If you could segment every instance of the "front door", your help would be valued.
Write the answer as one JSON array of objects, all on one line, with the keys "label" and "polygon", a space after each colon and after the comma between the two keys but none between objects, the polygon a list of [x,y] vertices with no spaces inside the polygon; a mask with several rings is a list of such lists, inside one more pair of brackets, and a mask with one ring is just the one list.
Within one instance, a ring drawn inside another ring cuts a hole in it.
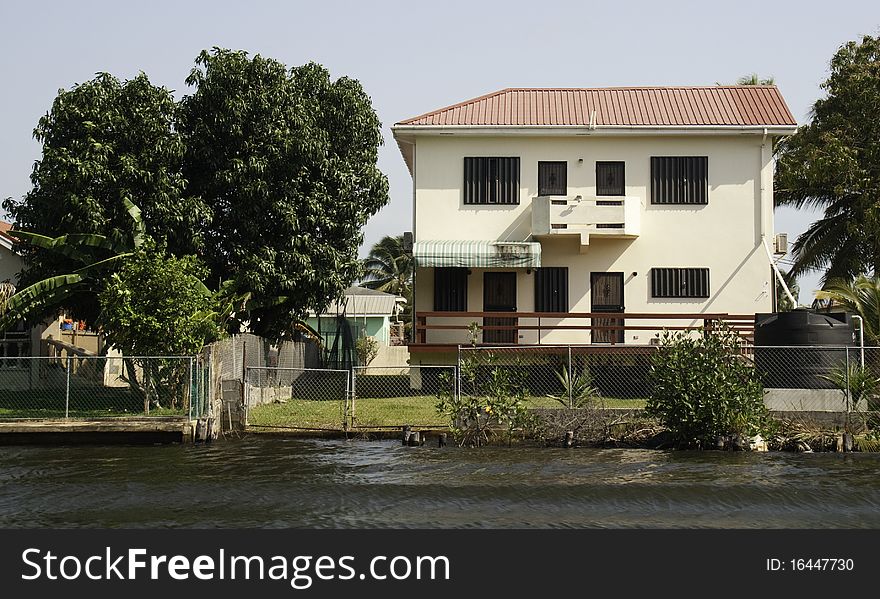
[{"label": "front door", "polygon": [[[487,312],[516,312],[516,272],[485,272],[483,283],[484,294],[483,301],[483,310]],[[516,326],[517,318],[484,317],[483,343],[516,344],[518,338]],[[485,330],[485,327],[513,327],[508,329]]]},{"label": "front door", "polygon": [[[601,273],[593,272],[591,276],[591,312],[624,313],[623,273]],[[624,318],[592,318],[592,343],[624,343],[624,329],[600,328],[603,327],[624,327]]]}]

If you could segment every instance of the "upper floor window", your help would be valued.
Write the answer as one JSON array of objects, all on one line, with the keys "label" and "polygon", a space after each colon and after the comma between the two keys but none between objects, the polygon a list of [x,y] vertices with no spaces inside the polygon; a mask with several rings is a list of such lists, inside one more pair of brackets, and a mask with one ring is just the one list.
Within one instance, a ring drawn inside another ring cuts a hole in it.
[{"label": "upper floor window", "polygon": [[651,204],[708,204],[708,156],[665,156],[663,157],[651,157]]},{"label": "upper floor window", "polygon": [[520,178],[520,157],[464,157],[464,204],[519,204]]},{"label": "upper floor window", "polygon": [[625,163],[621,161],[596,161],[596,192],[598,196],[621,196],[625,195]]},{"label": "upper floor window", "polygon": [[709,285],[709,268],[651,268],[652,297],[657,298],[708,298],[710,294]]},{"label": "upper floor window", "polygon": [[561,161],[540,161],[538,164],[538,196],[563,196],[567,195],[567,162]]}]

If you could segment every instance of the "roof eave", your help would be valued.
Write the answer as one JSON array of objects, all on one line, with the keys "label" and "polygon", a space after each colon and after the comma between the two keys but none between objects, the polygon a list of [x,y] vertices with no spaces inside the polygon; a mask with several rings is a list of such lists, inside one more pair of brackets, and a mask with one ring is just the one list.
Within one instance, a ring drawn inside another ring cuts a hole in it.
[{"label": "roof eave", "polygon": [[729,125],[599,125],[592,127],[581,125],[409,125],[397,124],[391,127],[399,146],[402,142],[412,144],[411,137],[417,135],[535,135],[568,136],[615,135],[731,135],[748,134],[781,136],[793,134],[798,126],[794,124]]}]

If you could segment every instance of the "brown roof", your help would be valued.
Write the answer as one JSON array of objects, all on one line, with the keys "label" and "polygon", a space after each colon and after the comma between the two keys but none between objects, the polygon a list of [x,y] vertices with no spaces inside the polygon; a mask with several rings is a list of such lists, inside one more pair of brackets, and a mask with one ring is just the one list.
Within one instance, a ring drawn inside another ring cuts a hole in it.
[{"label": "brown roof", "polygon": [[588,126],[592,123],[597,126],[791,126],[797,125],[776,86],[706,86],[702,87],[633,87],[578,89],[538,89],[508,88],[399,122],[398,125],[472,126]]},{"label": "brown roof", "polygon": [[12,224],[5,221],[0,220],[0,236],[8,239],[11,241],[15,241],[6,233],[13,228]]}]

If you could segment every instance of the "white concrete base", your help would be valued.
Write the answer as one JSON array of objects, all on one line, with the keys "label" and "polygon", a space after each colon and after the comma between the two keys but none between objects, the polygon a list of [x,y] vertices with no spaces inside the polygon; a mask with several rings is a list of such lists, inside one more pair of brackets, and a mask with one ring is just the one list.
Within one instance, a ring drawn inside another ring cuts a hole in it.
[{"label": "white concrete base", "polygon": [[[839,389],[787,389],[776,388],[772,389],[765,389],[764,403],[772,411],[816,411],[841,412],[846,410],[846,402],[844,394]],[[851,411],[857,411],[866,409],[864,405],[850,407]]]}]

